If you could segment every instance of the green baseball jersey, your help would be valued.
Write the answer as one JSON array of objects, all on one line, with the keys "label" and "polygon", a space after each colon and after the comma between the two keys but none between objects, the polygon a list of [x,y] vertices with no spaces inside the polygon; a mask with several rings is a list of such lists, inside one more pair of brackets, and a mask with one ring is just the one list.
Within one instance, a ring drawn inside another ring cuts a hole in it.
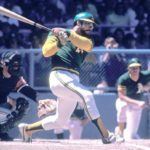
[{"label": "green baseball jersey", "polygon": [[141,100],[143,97],[143,93],[144,92],[140,91],[139,86],[139,84],[146,85],[150,80],[150,71],[141,71],[140,74],[139,79],[137,81],[133,81],[129,76],[129,75],[128,71],[127,73],[125,73],[119,77],[118,82],[118,89],[124,89],[126,90],[126,94],[128,97]]},{"label": "green baseball jersey", "polygon": [[[88,53],[88,52],[77,47],[73,44],[72,43],[71,41],[67,41],[65,45],[61,45],[59,50],[51,57],[52,59],[52,68],[60,67],[63,68],[71,69],[75,70],[79,72],[80,68],[80,66],[84,60]],[[89,39],[93,42],[93,40],[88,36],[90,35],[81,35]],[[50,32],[49,35],[50,38],[52,36]]]},{"label": "green baseball jersey", "polygon": [[64,67],[69,69],[73,69],[79,71],[81,63],[82,63],[87,54],[87,52],[80,49],[79,49],[73,45],[69,40],[65,45],[60,48],[56,54],[52,56],[52,66],[55,67]]}]

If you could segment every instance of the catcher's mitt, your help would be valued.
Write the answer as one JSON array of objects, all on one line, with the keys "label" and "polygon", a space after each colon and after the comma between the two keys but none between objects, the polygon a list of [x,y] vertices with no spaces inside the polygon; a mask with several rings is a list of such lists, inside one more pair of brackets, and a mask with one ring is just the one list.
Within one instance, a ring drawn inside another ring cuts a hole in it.
[{"label": "catcher's mitt", "polygon": [[56,101],[53,99],[45,99],[43,100],[39,100],[38,113],[38,117],[42,117],[46,115],[51,115],[55,113],[56,113]]}]

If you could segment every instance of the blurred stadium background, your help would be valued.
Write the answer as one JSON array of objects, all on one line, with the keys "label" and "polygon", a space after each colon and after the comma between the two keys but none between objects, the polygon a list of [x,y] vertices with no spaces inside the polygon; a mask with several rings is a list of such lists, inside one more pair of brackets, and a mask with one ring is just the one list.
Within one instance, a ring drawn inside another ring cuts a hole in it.
[{"label": "blurred stadium background", "polygon": [[[91,34],[95,42],[95,46],[92,53],[87,56],[81,68],[80,75],[81,83],[88,87],[95,95],[97,105],[108,128],[113,131],[116,124],[116,112],[115,108],[116,92],[116,82],[119,75],[126,71],[127,61],[133,57],[139,57],[142,63],[142,69],[150,69],[150,0],[91,0],[93,1],[87,0],[38,0],[25,0],[21,1],[17,0],[1,0],[0,5],[5,7],[11,10],[48,27],[61,27],[70,28],[73,23],[73,16],[77,13],[83,11],[90,11],[94,16],[97,23],[94,30]],[[51,62],[50,58],[44,59],[41,53],[41,49],[42,45],[45,40],[48,33],[12,19],[4,16],[0,16],[0,53],[7,50],[17,50],[21,52],[23,59],[23,72],[25,77],[29,84],[40,92],[43,96],[54,97],[49,90],[48,83],[48,78],[51,67]],[[150,111],[147,107],[143,112],[139,133],[142,138],[150,138]],[[105,38],[111,36],[113,36],[119,44],[119,48],[115,50],[114,49],[106,50],[103,45]],[[38,119],[36,115],[36,108],[35,104],[31,103],[30,116],[28,116],[23,120],[29,123]],[[98,136],[95,131],[89,134],[92,125],[90,124],[84,129],[83,138],[97,138]],[[49,138],[49,136],[53,138],[50,134],[40,133],[35,137]],[[104,61],[103,57],[105,53],[109,53],[110,57],[109,61]],[[19,136],[17,129],[11,131],[17,138]],[[149,95],[145,94],[147,100]],[[12,93],[16,96],[16,94]]]}]

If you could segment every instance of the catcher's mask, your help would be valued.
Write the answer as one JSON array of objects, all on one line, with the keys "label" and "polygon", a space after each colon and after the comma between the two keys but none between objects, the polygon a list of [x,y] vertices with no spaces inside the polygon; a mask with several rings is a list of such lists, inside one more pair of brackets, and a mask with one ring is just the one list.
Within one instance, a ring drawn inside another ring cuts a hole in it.
[{"label": "catcher's mask", "polygon": [[1,63],[2,63],[8,67],[8,71],[11,75],[16,76],[20,74],[21,66],[21,55],[17,52],[13,51],[11,52],[7,51],[9,52],[4,52],[1,57]]}]

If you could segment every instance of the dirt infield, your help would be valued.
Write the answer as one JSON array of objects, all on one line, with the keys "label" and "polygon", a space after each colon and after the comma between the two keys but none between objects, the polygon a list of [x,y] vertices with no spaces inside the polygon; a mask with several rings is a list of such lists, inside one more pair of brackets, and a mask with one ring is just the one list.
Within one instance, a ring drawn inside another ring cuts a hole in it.
[{"label": "dirt infield", "polygon": [[18,140],[11,142],[0,142],[0,150],[109,150],[107,149],[112,150],[150,150],[150,140],[134,140],[122,143],[116,143],[105,145],[99,140],[33,140],[33,142],[31,143],[24,143],[19,140],[17,141]]}]

